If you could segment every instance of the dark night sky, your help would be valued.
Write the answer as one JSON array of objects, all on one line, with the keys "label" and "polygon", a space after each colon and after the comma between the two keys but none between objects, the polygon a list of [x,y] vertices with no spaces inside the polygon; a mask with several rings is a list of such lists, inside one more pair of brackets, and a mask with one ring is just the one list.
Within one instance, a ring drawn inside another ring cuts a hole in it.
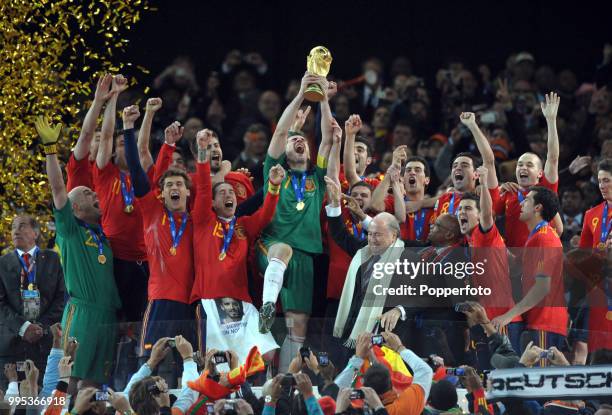
[{"label": "dark night sky", "polygon": [[322,44],[330,48],[334,57],[332,73],[341,78],[348,79],[359,74],[359,62],[374,54],[389,63],[393,57],[404,54],[411,59],[416,73],[432,75],[448,56],[461,56],[472,66],[485,61],[495,72],[502,68],[509,53],[524,50],[532,51],[539,63],[549,63],[557,70],[569,67],[575,70],[581,79],[588,79],[595,64],[600,63],[603,43],[612,40],[611,12],[604,7],[607,1],[590,5],[586,2],[559,3],[534,1],[493,2],[447,1],[320,1],[300,2],[278,1],[227,1],[150,0],[160,10],[145,15],[134,31],[127,36],[132,40],[130,54],[134,62],[148,67],[155,73],[163,69],[178,54],[188,54],[194,58],[201,82],[209,70],[221,62],[229,48],[262,51],[282,86],[288,78],[298,77],[305,69],[305,57],[312,46]]}]

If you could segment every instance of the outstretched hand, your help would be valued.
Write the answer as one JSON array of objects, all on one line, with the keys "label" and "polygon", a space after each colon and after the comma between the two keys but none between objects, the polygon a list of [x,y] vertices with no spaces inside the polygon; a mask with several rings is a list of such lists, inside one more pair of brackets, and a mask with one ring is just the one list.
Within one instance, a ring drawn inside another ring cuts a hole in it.
[{"label": "outstretched hand", "polygon": [[547,121],[551,121],[556,119],[560,101],[560,97],[556,93],[552,92],[545,95],[545,102],[542,102],[541,105],[542,112]]},{"label": "outstretched hand", "polygon": [[43,145],[51,145],[57,143],[62,129],[62,123],[57,123],[54,127],[50,123],[48,117],[38,116],[35,122],[35,127]]}]

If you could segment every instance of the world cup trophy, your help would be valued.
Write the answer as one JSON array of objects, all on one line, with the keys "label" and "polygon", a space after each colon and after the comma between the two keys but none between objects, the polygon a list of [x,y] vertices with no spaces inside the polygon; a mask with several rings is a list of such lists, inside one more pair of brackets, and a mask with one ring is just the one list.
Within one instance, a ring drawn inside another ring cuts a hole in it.
[{"label": "world cup trophy", "polygon": [[[307,57],[307,71],[313,74],[325,77],[329,72],[332,60],[331,52],[325,46],[317,46],[312,49]],[[311,102],[318,102],[323,100],[325,96],[324,92],[318,84],[310,84],[305,91],[304,97]]]}]

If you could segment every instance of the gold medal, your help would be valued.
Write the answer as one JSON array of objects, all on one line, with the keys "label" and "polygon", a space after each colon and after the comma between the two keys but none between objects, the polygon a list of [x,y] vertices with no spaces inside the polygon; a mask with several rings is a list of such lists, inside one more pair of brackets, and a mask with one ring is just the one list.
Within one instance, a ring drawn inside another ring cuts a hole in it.
[{"label": "gold medal", "polygon": [[104,254],[100,254],[99,256],[98,254],[98,262],[101,264],[105,264],[107,259],[106,260],[106,256]]},{"label": "gold medal", "polygon": [[124,209],[124,212],[129,214],[130,213],[134,210],[134,206],[131,204],[127,205],[126,205]]},{"label": "gold medal", "polygon": [[301,201],[297,203],[296,208],[298,211],[302,211],[304,209],[305,205],[303,201]]},{"label": "gold medal", "polygon": [[174,246],[172,246],[169,251],[172,256],[175,256],[177,252],[176,247]]},{"label": "gold medal", "polygon": [[598,242],[597,248],[602,251],[606,249],[606,244],[604,242],[600,242],[599,244]]},{"label": "gold medal", "polygon": [[224,260],[226,256],[226,252],[222,251],[219,255],[218,257],[220,261],[223,261]]},{"label": "gold medal", "polygon": [[28,286],[28,290],[32,291],[33,289],[34,291],[34,284],[32,283],[31,282]]},{"label": "gold medal", "polygon": [[610,310],[608,310],[606,314],[606,319],[608,320],[612,320],[612,311]]}]

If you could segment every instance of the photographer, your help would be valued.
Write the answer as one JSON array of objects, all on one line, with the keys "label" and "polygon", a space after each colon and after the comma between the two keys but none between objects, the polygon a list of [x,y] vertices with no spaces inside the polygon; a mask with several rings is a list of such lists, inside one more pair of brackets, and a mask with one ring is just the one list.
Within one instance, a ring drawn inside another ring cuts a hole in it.
[{"label": "photographer", "polygon": [[[389,371],[386,367],[379,364],[373,364],[363,375],[363,386],[372,388],[378,395],[390,415],[399,415],[420,414],[423,409],[431,388],[433,371],[424,361],[410,350],[404,347],[397,335],[383,331],[382,335],[387,347],[400,354],[403,360],[411,369],[413,373],[412,384],[402,392],[398,394],[393,390]],[[335,383],[342,388],[350,387],[353,379],[358,373],[364,361],[370,354],[372,348],[371,333],[361,333],[357,339],[355,356],[350,359],[347,366],[336,379]],[[340,403],[340,395],[337,399]]]},{"label": "photographer", "polygon": [[[335,367],[326,354],[318,358],[309,348],[302,348],[291,362],[287,371],[291,374],[299,373],[303,368],[307,368],[313,374],[317,384],[318,390],[320,396],[329,396],[335,400],[337,397],[339,391],[339,387],[334,382],[334,376],[336,371]],[[308,357],[302,355],[302,352],[307,353]]]}]

